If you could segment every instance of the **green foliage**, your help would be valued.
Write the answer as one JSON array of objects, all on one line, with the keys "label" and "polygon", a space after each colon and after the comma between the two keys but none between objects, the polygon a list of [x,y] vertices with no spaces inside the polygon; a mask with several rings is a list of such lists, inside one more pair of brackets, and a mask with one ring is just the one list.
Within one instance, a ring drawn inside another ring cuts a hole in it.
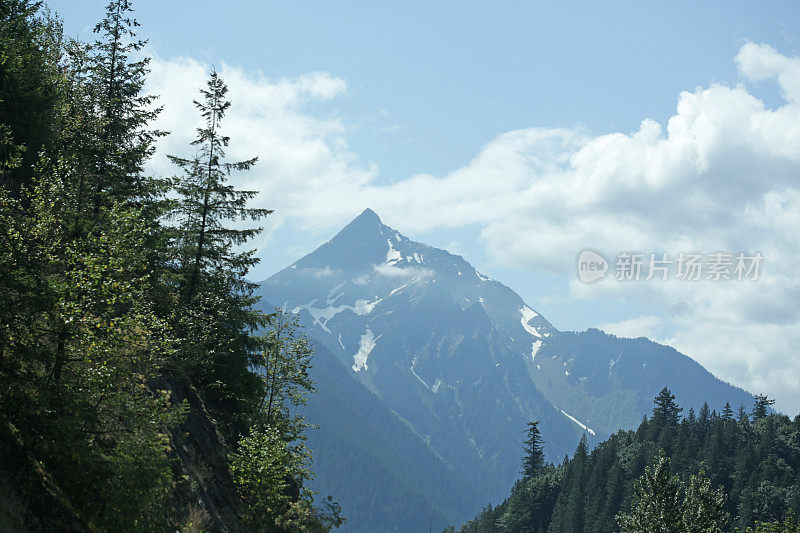
[{"label": "green foliage", "polygon": [[[270,531],[283,529],[296,530],[327,531],[344,523],[339,506],[329,497],[324,503],[324,510],[314,509],[312,492],[303,485],[312,476],[310,451],[305,446],[307,424],[304,417],[296,413],[296,408],[307,404],[307,395],[315,389],[309,374],[312,352],[308,339],[301,333],[298,318],[279,309],[269,316],[268,327],[262,338],[264,348],[260,359],[256,361],[263,386],[256,421],[249,434],[240,439],[237,450],[230,456],[232,473],[245,503],[244,515],[249,529]],[[272,518],[272,522],[264,521],[264,516]]]},{"label": "green foliage", "polygon": [[756,522],[755,527],[749,527],[746,529],[746,533],[800,533],[800,525],[793,514],[786,517],[783,521],[765,522]]},{"label": "green foliage", "polygon": [[634,486],[634,494],[630,512],[620,515],[619,522],[623,532],[657,533],[677,533],[682,531],[682,511],[680,499],[680,481],[670,473],[668,458],[661,452],[657,463],[652,467],[647,467],[642,477],[637,480]]},{"label": "green foliage", "polygon": [[728,513],[724,510],[725,496],[722,488],[713,489],[710,480],[706,478],[704,472],[699,473],[691,476],[686,491],[683,506],[682,520],[684,531],[700,533],[720,533],[725,530],[730,518]]},{"label": "green foliage", "polygon": [[303,438],[303,432],[307,427],[303,417],[296,413],[298,407],[306,405],[308,394],[314,392],[314,384],[309,374],[313,352],[307,337],[301,333],[298,316],[279,309],[268,317],[268,328],[262,338],[264,347],[261,357],[257,362],[261,379],[263,383],[263,395],[258,416],[262,423],[280,428],[283,433],[293,440]]},{"label": "green foliage", "polygon": [[664,387],[656,397],[654,401],[655,406],[653,414],[653,421],[665,427],[673,427],[677,425],[680,420],[680,414],[682,410],[675,402],[675,397],[667,387]]},{"label": "green foliage", "polygon": [[224,155],[230,139],[221,134],[220,124],[231,103],[225,99],[227,88],[216,72],[212,70],[205,90],[201,90],[202,100],[194,102],[205,121],[205,127],[199,128],[193,146],[197,146],[197,156],[191,160],[170,156],[171,160],[183,170],[183,176],[174,179],[177,196],[169,214],[177,223],[172,244],[175,273],[175,289],[180,298],[172,319],[182,341],[175,369],[199,386],[224,424],[226,437],[235,441],[241,423],[247,424],[258,409],[261,382],[250,369],[257,366],[262,343],[254,333],[266,324],[266,317],[252,308],[257,299],[252,296],[254,286],[243,278],[257,261],[253,251],[239,251],[238,248],[259,232],[260,228],[238,229],[228,224],[243,220],[257,220],[267,215],[270,210],[249,208],[247,203],[257,192],[237,190],[226,181],[231,171],[247,171],[257,159],[234,163],[224,162]]},{"label": "green foliage", "polygon": [[[46,467],[70,498],[72,505],[83,509],[87,520],[105,528],[133,523],[145,525],[158,518],[171,489],[169,429],[180,421],[184,408],[172,404],[167,396],[147,386],[147,376],[154,376],[173,348],[165,322],[151,312],[148,294],[149,277],[143,245],[148,233],[135,210],[119,207],[101,213],[105,231],[91,234],[77,242],[70,240],[64,209],[66,202],[53,201],[65,194],[58,179],[37,176],[34,189],[25,193],[24,202],[14,201],[0,192],[2,268],[9,276],[3,280],[3,297],[21,303],[5,312],[2,331],[2,384],[0,406],[4,424],[19,430],[24,448]],[[23,202],[33,207],[29,212],[19,208]],[[108,496],[98,500],[97,491]]]},{"label": "green foliage", "polygon": [[39,2],[27,0],[1,0],[0,5],[0,183],[12,198],[18,198],[22,188],[30,183],[30,170],[37,161],[41,150],[51,148],[57,134],[54,121],[59,97],[59,82],[58,63],[60,56],[61,27],[59,22],[41,11]]},{"label": "green foliage", "polygon": [[729,517],[724,510],[725,497],[722,489],[713,489],[710,482],[702,472],[691,477],[687,488],[676,476],[670,474],[669,460],[661,450],[657,462],[651,467],[647,467],[644,474],[636,481],[630,511],[619,516],[619,521],[622,531],[628,532],[653,533],[720,533],[725,530]]},{"label": "green foliage", "polygon": [[185,302],[191,302],[195,297],[202,282],[202,277],[218,269],[226,269],[237,275],[243,275],[257,262],[252,251],[236,252],[235,247],[242,245],[260,232],[260,228],[243,229],[227,227],[224,222],[252,220],[256,221],[269,214],[271,210],[250,208],[246,203],[256,195],[257,191],[238,190],[226,181],[231,171],[247,171],[254,165],[258,158],[232,163],[224,161],[225,151],[231,139],[221,134],[220,124],[230,104],[226,99],[227,87],[215,70],[211,71],[206,89],[201,90],[202,101],[193,101],[205,121],[205,127],[197,128],[197,137],[191,144],[197,147],[197,155],[192,159],[170,156],[171,161],[183,170],[183,175],[176,179],[178,198],[172,214],[179,223],[178,254],[183,276],[181,289]]},{"label": "green foliage", "polygon": [[[298,457],[294,450],[289,447],[278,430],[268,426],[251,428],[250,433],[239,441],[237,451],[231,454],[231,469],[246,505],[246,521],[252,526],[258,525],[265,516],[276,516],[286,511],[286,506],[292,499],[291,490],[296,490],[293,480],[301,480],[311,475],[302,456]],[[308,501],[308,493],[302,496]]]},{"label": "green foliage", "polygon": [[[237,191],[225,182],[230,171],[248,169],[255,160],[229,164],[222,160],[229,139],[219,134],[218,125],[228,105],[224,83],[213,73],[200,108],[208,127],[198,131],[198,158],[168,197],[171,181],[145,176],[143,169],[161,133],[149,126],[158,113],[154,97],[143,93],[149,59],[138,59],[145,43],[137,38],[130,0],[111,0],[95,32],[99,38],[92,46],[63,37],[60,24],[34,1],[0,0],[0,297],[5,304],[0,307],[0,473],[16,485],[0,484],[0,528],[70,530],[133,531],[176,530],[181,524],[236,529],[239,511],[253,524],[264,521],[281,530],[325,531],[342,523],[339,506],[330,499],[318,510],[303,483],[311,476],[303,419],[290,413],[314,389],[308,376],[311,353],[305,340],[278,324],[263,338],[257,335],[268,319],[253,308],[252,286],[244,277],[256,260],[251,252],[236,251],[259,229],[231,230],[224,223],[263,217],[269,211],[248,208],[253,191]],[[199,485],[230,495],[227,524],[198,509],[197,498],[208,498]],[[187,390],[200,392],[187,403],[170,396]],[[271,390],[275,408],[263,413],[264,398]],[[199,432],[194,441],[180,433],[184,428]],[[236,478],[243,500],[240,504],[231,477]],[[254,371],[266,362],[271,365],[265,374]],[[170,212],[178,225],[164,222]],[[230,465],[225,452],[233,444]]]},{"label": "green foliage", "polygon": [[[742,407],[736,419],[730,412],[721,416],[704,405],[697,418],[691,409],[686,418],[676,419],[672,415],[681,412],[668,390],[660,392],[652,419],[645,419],[636,431],[619,431],[589,453],[583,442],[563,465],[517,482],[508,499],[495,508],[485,510],[474,520],[464,525],[460,531],[568,531],[599,532],[616,531],[621,525],[629,531],[743,531],[750,527],[777,528],[800,509],[800,415],[793,420],[778,414],[767,414],[759,419],[758,405],[765,405],[766,398],[757,399],[753,421]],[[552,487],[552,492],[541,488]],[[616,521],[622,515],[622,524]]]},{"label": "green foliage", "polygon": [[157,117],[160,109],[152,107],[156,100],[156,96],[143,94],[150,58],[136,59],[132,57],[140,54],[146,42],[137,38],[135,29],[140,25],[132,16],[133,9],[130,0],[110,0],[106,7],[104,18],[95,26],[94,31],[98,38],[89,51],[87,66],[95,96],[94,102],[102,124],[93,156],[96,171],[93,175],[94,181],[94,205],[101,204],[109,199],[120,201],[137,202],[153,198],[152,182],[142,174],[144,164],[155,151],[154,141],[166,133],[148,128],[148,124]]},{"label": "green foliage", "polygon": [[525,476],[533,476],[543,467],[544,463],[543,442],[538,426],[539,421],[533,421],[528,423],[527,436],[524,442],[524,450],[522,469],[521,473]]}]

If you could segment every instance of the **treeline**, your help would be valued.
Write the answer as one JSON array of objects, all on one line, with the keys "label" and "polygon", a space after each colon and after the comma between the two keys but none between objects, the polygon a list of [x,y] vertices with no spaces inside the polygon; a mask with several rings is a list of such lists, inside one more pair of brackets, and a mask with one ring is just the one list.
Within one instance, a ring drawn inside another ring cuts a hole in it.
[{"label": "treeline", "polygon": [[637,430],[618,432],[589,452],[584,437],[572,457],[557,466],[541,462],[539,433],[529,431],[522,478],[518,480],[507,499],[496,507],[488,506],[473,520],[461,527],[461,533],[506,532],[608,532],[615,531],[648,532],[799,531],[795,518],[800,513],[800,414],[793,419],[770,411],[771,400],[759,395],[750,413],[741,406],[735,413],[728,404],[720,414],[704,405],[698,414],[691,409],[685,416],[666,387],[656,398],[652,417],[643,421]]},{"label": "treeline", "polygon": [[94,31],[97,40],[88,44],[65,36],[60,22],[39,1],[0,0],[0,530],[90,530],[129,531],[236,529],[272,531],[323,531],[342,524],[338,506],[329,499],[318,509],[305,483],[311,475],[302,418],[292,414],[314,388],[308,374],[311,352],[295,321],[280,313],[265,315],[254,310],[253,286],[244,277],[258,259],[243,247],[259,230],[256,222],[270,212],[247,205],[256,192],[238,190],[228,182],[229,174],[248,170],[257,160],[229,162],[224,156],[230,140],[220,129],[229,104],[225,82],[213,70],[194,104],[205,122],[184,155],[171,156],[177,176],[153,178],[144,171],[158,138],[167,134],[152,127],[159,110],[157,98],[144,92],[148,64],[129,0],[112,0]]}]

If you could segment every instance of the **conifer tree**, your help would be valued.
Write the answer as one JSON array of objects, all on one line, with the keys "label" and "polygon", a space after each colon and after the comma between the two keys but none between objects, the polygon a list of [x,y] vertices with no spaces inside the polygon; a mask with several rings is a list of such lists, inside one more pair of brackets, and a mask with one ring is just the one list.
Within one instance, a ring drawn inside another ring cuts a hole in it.
[{"label": "conifer tree", "polygon": [[184,342],[176,359],[176,373],[182,373],[196,386],[200,388],[219,414],[232,439],[237,439],[239,421],[252,419],[258,411],[263,383],[251,370],[258,361],[263,347],[255,332],[266,325],[266,317],[253,307],[258,300],[252,295],[255,285],[244,279],[250,268],[258,262],[254,250],[241,250],[247,241],[260,232],[262,228],[245,226],[250,222],[259,220],[272,211],[248,207],[248,203],[258,192],[238,189],[228,182],[231,172],[250,170],[258,158],[235,162],[227,162],[224,155],[231,139],[221,133],[221,123],[231,103],[226,99],[227,87],[216,71],[212,69],[206,87],[200,91],[202,99],[193,101],[205,121],[191,145],[197,150],[193,158],[168,156],[183,172],[174,179],[177,196],[170,214],[177,223],[174,242],[176,290],[180,304],[174,316],[175,326]]},{"label": "conifer tree", "polygon": [[41,3],[29,0],[4,0],[0,5],[0,186],[7,190],[11,198],[19,199],[22,187],[30,184],[32,177],[32,167],[38,160],[42,149],[49,150],[57,135],[54,120],[60,94],[58,64],[60,49],[61,28],[59,22],[40,12]]},{"label": "conifer tree", "polygon": [[722,418],[727,421],[729,421],[733,420],[733,411],[731,407],[729,402],[726,402],[722,412]]},{"label": "conifer tree", "polygon": [[653,416],[653,420],[664,426],[676,426],[680,419],[680,414],[682,410],[675,401],[675,397],[667,387],[664,387],[654,400],[655,406]]},{"label": "conifer tree", "polygon": [[523,449],[524,453],[522,465],[522,475],[530,477],[536,475],[544,465],[543,441],[538,427],[539,421],[532,421],[528,423],[527,438],[523,441],[524,445]]},{"label": "conifer tree", "polygon": [[737,420],[740,425],[745,425],[749,424],[749,417],[746,409],[744,405],[741,403],[737,411]]},{"label": "conifer tree", "polygon": [[[140,24],[132,17],[133,10],[131,0],[110,0],[105,9],[105,17],[93,28],[98,37],[91,49],[90,68],[97,97],[97,107],[103,122],[95,158],[94,193],[93,203],[96,211],[110,199],[118,201],[143,201],[152,192],[142,174],[144,163],[154,152],[156,139],[166,133],[148,128],[161,110],[153,107],[156,96],[143,94],[150,58],[134,59],[147,42],[137,38],[136,29]],[[106,190],[107,196],[101,195]]]},{"label": "conifer tree", "polygon": [[197,148],[198,154],[192,159],[170,155],[170,160],[184,171],[177,181],[176,191],[180,195],[173,213],[180,224],[179,250],[183,276],[181,291],[185,302],[190,302],[195,297],[202,275],[221,269],[229,270],[236,276],[243,276],[257,261],[252,252],[237,252],[236,247],[242,245],[260,232],[262,228],[238,228],[226,226],[225,223],[259,220],[269,214],[271,210],[247,207],[248,201],[257,195],[258,191],[238,190],[226,180],[232,171],[247,171],[257,162],[257,157],[237,162],[225,162],[225,150],[229,144],[230,138],[221,134],[220,124],[231,103],[226,99],[227,87],[216,71],[212,69],[205,89],[201,89],[202,100],[193,102],[205,121],[205,127],[197,128],[197,137],[191,144]]},{"label": "conifer tree", "polygon": [[766,395],[758,394],[755,397],[754,406],[752,412],[752,416],[753,422],[764,418],[768,415],[770,407],[775,403],[775,399],[769,399]]}]

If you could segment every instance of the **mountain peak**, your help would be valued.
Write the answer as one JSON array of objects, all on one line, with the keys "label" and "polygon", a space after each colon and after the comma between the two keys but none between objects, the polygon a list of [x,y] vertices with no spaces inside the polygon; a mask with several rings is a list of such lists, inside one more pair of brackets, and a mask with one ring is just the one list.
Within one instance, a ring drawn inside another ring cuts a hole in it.
[{"label": "mountain peak", "polygon": [[380,222],[380,218],[376,212],[370,208],[365,208],[362,212],[356,219],[364,219],[375,220]]},{"label": "mountain peak", "polygon": [[366,208],[346,226],[372,227],[381,226],[382,222],[378,214],[370,208]]},{"label": "mountain peak", "polygon": [[403,239],[397,231],[384,225],[376,212],[371,209],[367,208],[345,226],[329,241],[325,243],[312,253],[297,261],[296,265],[302,267],[338,269],[349,270],[371,268],[371,265],[385,262],[390,242],[397,242]]},{"label": "mountain peak", "polygon": [[378,214],[370,208],[366,208],[365,210],[345,226],[337,235],[334,239],[342,236],[355,234],[359,235],[376,234],[382,234],[381,230],[384,226]]}]

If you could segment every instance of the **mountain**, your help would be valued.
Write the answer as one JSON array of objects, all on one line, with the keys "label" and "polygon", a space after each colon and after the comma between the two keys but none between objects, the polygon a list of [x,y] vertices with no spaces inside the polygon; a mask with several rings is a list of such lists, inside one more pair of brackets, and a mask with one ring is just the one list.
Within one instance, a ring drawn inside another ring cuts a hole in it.
[{"label": "mountain", "polygon": [[[539,419],[548,460],[558,461],[572,451],[584,433],[592,446],[618,429],[635,427],[650,409],[654,395],[667,384],[684,406],[698,408],[702,400],[719,409],[727,400],[733,405],[752,403],[751,395],[718,380],[693,360],[671,348],[643,339],[621,339],[596,330],[578,333],[559,331],[508,287],[481,274],[461,257],[411,240],[381,222],[377,214],[368,208],[325,244],[263,282],[259,291],[263,300],[300,314],[309,335],[334,356],[350,380],[339,377],[340,385],[352,389],[357,385],[373,393],[372,401],[349,406],[368,419],[382,406],[411,430],[449,472],[464,480],[480,480],[479,487],[466,486],[474,499],[497,502],[505,496],[518,475],[525,424]],[[328,409],[312,408],[308,418],[321,426],[342,424]],[[429,499],[436,499],[448,489],[425,482]],[[351,511],[354,523],[371,510],[361,506]],[[339,439],[332,434],[328,447],[340,447]],[[317,481],[325,486],[324,474]]]},{"label": "mountain", "polygon": [[427,531],[429,527],[438,532],[448,525],[471,515],[488,501],[472,480],[467,479],[459,470],[450,468],[410,426],[383,404],[381,400],[356,381],[330,351],[316,343],[312,375],[319,391],[313,395],[304,413],[307,418],[321,425],[309,434],[308,446],[313,452],[315,479],[311,486],[323,496],[334,495],[349,521],[345,531]]}]

